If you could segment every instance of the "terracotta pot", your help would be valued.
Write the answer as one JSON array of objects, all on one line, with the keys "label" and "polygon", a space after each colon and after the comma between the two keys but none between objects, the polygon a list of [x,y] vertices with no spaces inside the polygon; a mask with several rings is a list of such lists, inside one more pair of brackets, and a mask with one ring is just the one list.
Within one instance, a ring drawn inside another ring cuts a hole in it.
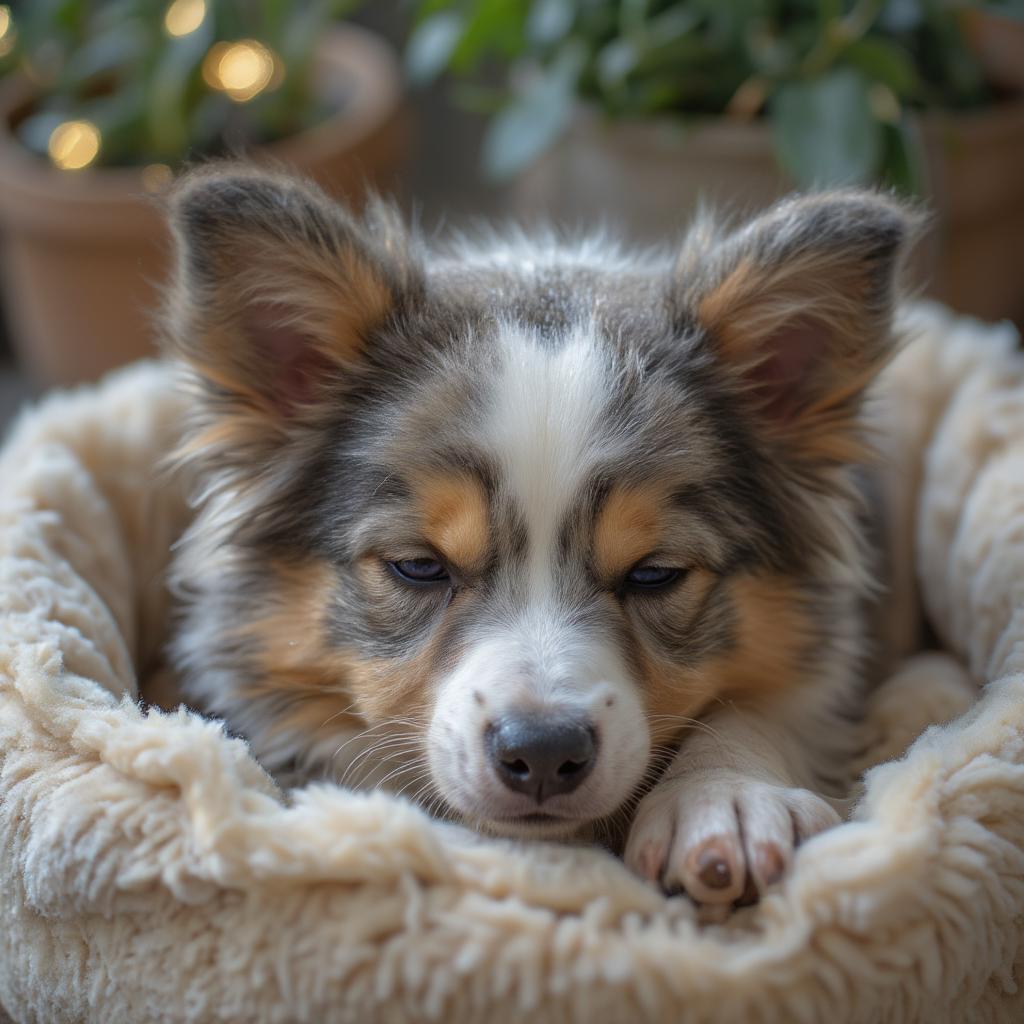
[{"label": "terracotta pot", "polygon": [[1012,16],[982,7],[970,7],[965,5],[957,11],[960,25],[972,50],[982,66],[986,79],[997,86],[1016,91],[1024,90],[1024,24],[1019,15]]},{"label": "terracotta pot", "polygon": [[[144,187],[141,168],[93,168],[78,172],[59,172],[22,147],[12,135],[11,125],[31,101],[31,91],[24,79],[11,77],[0,88],[0,213],[4,266],[4,298],[12,342],[23,365],[38,384],[65,384],[97,378],[108,369],[154,352],[153,316],[168,257],[168,236],[156,203]],[[302,133],[250,152],[248,157],[292,165],[337,195],[358,203],[368,184],[387,191],[403,152],[405,137],[400,68],[391,49],[371,32],[347,25],[326,33],[314,65],[318,91],[324,96],[345,95],[339,114]]]},{"label": "terracotta pot", "polygon": [[[655,120],[609,123],[587,109],[576,118],[566,139],[524,174],[516,184],[513,202],[518,214],[529,219],[551,217],[566,224],[592,224],[599,219],[641,241],[665,240],[681,229],[701,200],[732,209],[755,210],[795,188],[775,164],[769,127],[765,123],[712,120],[690,128]],[[1010,317],[1024,324],[1024,272],[1020,258],[1020,239],[1024,237],[1024,100],[1014,100],[979,112],[962,114],[930,113],[916,123],[923,141],[928,198],[935,215],[929,235],[919,248],[912,277],[930,293],[962,311],[991,319]]]}]

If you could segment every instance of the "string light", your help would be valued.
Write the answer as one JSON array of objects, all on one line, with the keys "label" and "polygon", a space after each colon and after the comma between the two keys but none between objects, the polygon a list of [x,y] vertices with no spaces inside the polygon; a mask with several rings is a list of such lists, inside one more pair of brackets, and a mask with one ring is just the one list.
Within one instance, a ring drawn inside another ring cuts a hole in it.
[{"label": "string light", "polygon": [[101,136],[99,129],[91,122],[84,120],[64,122],[57,126],[50,135],[48,142],[48,153],[55,166],[63,170],[77,170],[87,167],[95,160],[100,150]]},{"label": "string light", "polygon": [[170,166],[162,163],[153,163],[142,168],[141,175],[143,185],[148,192],[159,193],[163,191],[172,183],[174,175]]},{"label": "string light", "polygon": [[226,93],[232,100],[240,103],[249,101],[272,85],[276,86],[280,79],[279,62],[273,53],[264,45],[256,40],[248,39],[229,43],[223,42],[214,45],[203,60],[202,73],[204,80],[210,87]]},{"label": "string light", "polygon": [[14,48],[17,38],[17,34],[9,5],[0,5],[0,58],[7,56]]},{"label": "string light", "polygon": [[164,21],[164,27],[168,34],[174,37],[186,36],[199,28],[206,16],[206,0],[173,0],[165,12]]}]

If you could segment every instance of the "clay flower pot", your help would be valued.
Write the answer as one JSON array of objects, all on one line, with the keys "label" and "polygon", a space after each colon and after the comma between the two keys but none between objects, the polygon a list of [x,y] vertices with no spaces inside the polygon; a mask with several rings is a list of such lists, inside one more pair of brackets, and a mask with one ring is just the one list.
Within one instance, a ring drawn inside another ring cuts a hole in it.
[{"label": "clay flower pot", "polygon": [[[22,147],[12,133],[12,126],[32,102],[31,86],[22,77],[12,76],[0,87],[0,226],[2,237],[4,301],[13,344],[24,367],[39,385],[67,384],[96,378],[108,369],[154,352],[155,333],[153,319],[169,253],[168,239],[159,209],[144,184],[143,168],[92,168],[74,173],[53,168]],[[352,26],[338,27],[325,34],[315,61],[316,90],[326,99],[340,97],[337,113],[315,127],[246,154],[253,159],[291,165],[337,195],[358,202],[368,185],[387,191],[403,154],[405,138],[400,68],[391,48],[372,33]]]},{"label": "clay flower pot", "polygon": [[[515,184],[513,202],[519,215],[533,220],[551,217],[568,224],[605,220],[643,241],[661,241],[682,227],[701,200],[727,209],[752,211],[795,189],[775,161],[769,125],[761,121],[710,119],[687,127],[661,119],[606,121],[589,108],[582,109],[562,142],[528,169]],[[915,282],[956,309],[989,319],[1011,317],[1024,325],[1024,281],[1020,269],[1020,240],[1024,235],[1024,98],[1014,98],[978,111],[959,113],[929,111],[918,118],[916,128],[923,146],[926,199],[935,216],[912,269]]]}]

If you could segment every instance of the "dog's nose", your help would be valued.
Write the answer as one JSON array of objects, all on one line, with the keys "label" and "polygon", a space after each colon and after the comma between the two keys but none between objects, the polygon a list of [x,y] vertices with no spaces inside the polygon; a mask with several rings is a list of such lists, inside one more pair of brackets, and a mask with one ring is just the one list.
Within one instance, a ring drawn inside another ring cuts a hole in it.
[{"label": "dog's nose", "polygon": [[596,746],[594,729],[585,722],[575,719],[549,719],[543,716],[507,716],[488,727],[485,739],[487,751],[494,771],[505,786],[514,791],[528,795],[540,803],[550,797],[571,792],[579,786],[591,771],[595,760]]}]

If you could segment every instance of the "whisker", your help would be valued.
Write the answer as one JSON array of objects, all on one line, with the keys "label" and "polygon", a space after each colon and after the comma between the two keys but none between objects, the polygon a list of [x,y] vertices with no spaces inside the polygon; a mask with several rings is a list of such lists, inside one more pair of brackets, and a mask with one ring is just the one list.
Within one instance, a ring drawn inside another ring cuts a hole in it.
[{"label": "whisker", "polygon": [[418,766],[415,760],[410,762],[401,764],[396,768],[391,771],[377,783],[377,787],[382,787],[394,776],[403,772],[407,772],[412,770]]},{"label": "whisker", "polygon": [[330,761],[334,762],[349,745],[360,740],[365,740],[375,732],[385,728],[403,725],[418,730],[421,724],[408,719],[392,718],[360,730],[337,748],[331,756]]},{"label": "whisker", "polygon": [[357,753],[344,771],[338,783],[344,785],[349,776],[354,774],[357,768],[372,770],[378,760],[389,760],[407,753],[413,753],[419,751],[419,743],[409,738],[401,737],[400,738],[384,739]]},{"label": "whisker", "polygon": [[410,754],[417,754],[423,749],[420,741],[416,738],[402,736],[382,739],[355,753],[346,770],[346,774],[350,773],[361,765],[369,765],[378,760],[387,761]]},{"label": "whisker", "polygon": [[339,746],[331,757],[331,761],[335,760],[348,746],[357,741],[365,738],[381,726],[372,726],[365,729],[360,730],[353,736]]},{"label": "whisker", "polygon": [[426,813],[431,817],[437,817],[439,812],[444,806],[444,799],[442,795],[438,793],[434,797],[426,809]]},{"label": "whisker", "polygon": [[352,763],[368,755],[382,752],[395,747],[405,747],[412,748],[421,746],[418,738],[402,735],[400,736],[385,736],[373,741],[370,745],[354,754]]},{"label": "whisker", "polygon": [[[428,765],[426,768],[405,783],[394,795],[400,797],[412,786],[421,783],[430,784],[431,776],[431,770]],[[418,791],[407,799],[415,803],[418,795],[425,787],[421,786]]]},{"label": "whisker", "polygon": [[431,791],[431,782],[428,780],[421,785],[419,787],[413,795],[408,798],[411,803],[418,805],[425,792],[427,793]]},{"label": "whisker", "polygon": [[355,707],[357,702],[353,702],[347,707],[330,716],[317,726],[313,732],[317,732],[325,727],[333,721],[340,717],[347,714]]},{"label": "whisker", "polygon": [[686,727],[699,730],[705,732],[715,738],[721,740],[721,735],[715,728],[708,723],[704,721],[686,716],[662,714],[658,715],[650,716],[648,720],[652,725],[665,722],[677,723]]}]

